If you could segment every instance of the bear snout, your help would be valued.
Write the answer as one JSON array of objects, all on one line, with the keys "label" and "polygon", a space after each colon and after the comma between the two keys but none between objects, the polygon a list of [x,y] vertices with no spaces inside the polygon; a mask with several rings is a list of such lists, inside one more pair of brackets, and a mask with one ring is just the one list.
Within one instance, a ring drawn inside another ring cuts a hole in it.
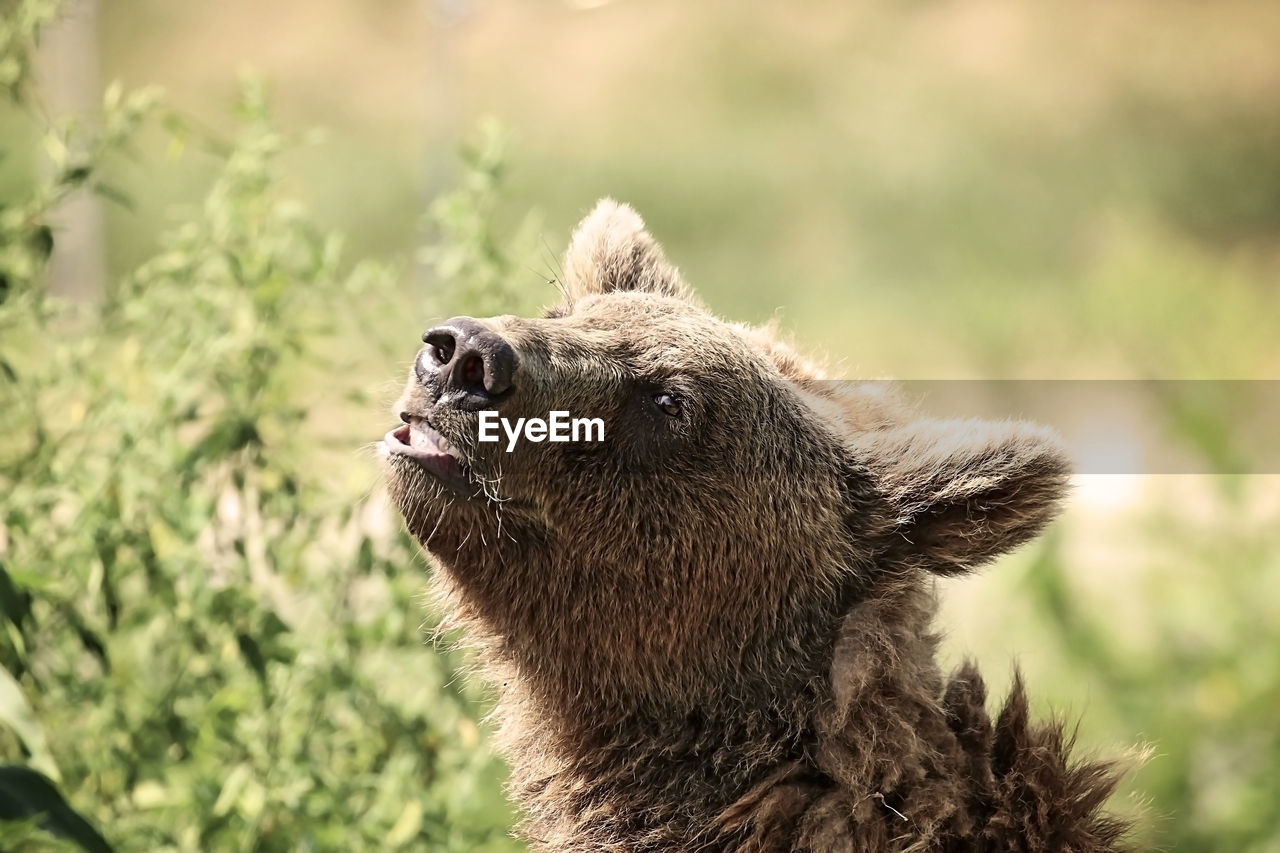
[{"label": "bear snout", "polygon": [[454,405],[469,410],[489,408],[506,399],[513,393],[518,360],[515,350],[507,340],[474,318],[459,315],[425,332],[422,339],[426,345],[419,354],[415,367],[419,380],[429,387],[438,401],[447,396]]}]

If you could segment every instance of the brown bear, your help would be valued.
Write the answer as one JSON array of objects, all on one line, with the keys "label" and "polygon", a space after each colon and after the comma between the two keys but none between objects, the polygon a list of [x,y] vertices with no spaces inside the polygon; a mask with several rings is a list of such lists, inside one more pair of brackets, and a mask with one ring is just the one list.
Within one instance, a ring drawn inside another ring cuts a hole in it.
[{"label": "brown bear", "polygon": [[[447,615],[477,643],[484,674],[498,687],[500,739],[512,766],[512,790],[525,815],[522,832],[536,850],[561,851],[1119,851],[1126,826],[1103,808],[1117,781],[1112,764],[1071,762],[1061,726],[1033,724],[1019,683],[992,724],[982,679],[970,664],[945,678],[937,666],[932,576],[963,573],[1029,539],[1053,516],[1068,480],[1068,463],[1051,433],[1029,424],[927,421],[868,385],[831,382],[767,330],[724,322],[698,303],[630,208],[605,199],[580,225],[563,260],[563,302],[537,319],[456,317],[428,331],[396,411],[403,422],[381,445],[391,494],[412,533],[434,557]],[[552,437],[545,426],[493,441],[494,417],[526,424],[555,412],[598,421],[602,429]]]}]

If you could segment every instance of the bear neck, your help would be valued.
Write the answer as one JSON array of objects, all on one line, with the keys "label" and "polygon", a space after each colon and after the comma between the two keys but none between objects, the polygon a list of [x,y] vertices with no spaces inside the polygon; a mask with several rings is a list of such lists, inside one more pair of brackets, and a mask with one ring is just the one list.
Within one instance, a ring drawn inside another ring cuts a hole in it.
[{"label": "bear neck", "polygon": [[[696,671],[649,691],[630,688],[636,673],[609,673],[576,660],[547,662],[548,650],[580,648],[596,629],[587,610],[566,615],[563,598],[549,608],[562,616],[555,643],[532,647],[501,632],[502,620],[487,617],[453,580],[454,613],[483,645],[480,660],[498,691],[499,744],[512,768],[511,788],[526,817],[522,832],[536,851],[826,850],[844,838],[856,849],[1069,849],[1114,852],[1126,826],[1102,809],[1115,784],[1114,767],[1072,764],[1060,727],[1032,724],[1018,683],[994,726],[985,709],[985,685],[968,664],[946,681],[936,663],[937,638],[929,627],[937,606],[930,583],[916,574],[888,573],[836,614],[808,613],[795,623],[826,627],[761,656],[740,658],[731,678],[715,681]],[[548,578],[556,565],[534,566]]]},{"label": "bear neck", "polygon": [[[765,589],[747,593],[732,607],[653,577],[680,576],[684,567],[637,560],[635,565],[620,564],[617,558],[571,551],[518,536],[456,551],[448,547],[434,552],[445,571],[435,577],[447,614],[480,648],[480,658],[495,683],[515,681],[541,717],[588,737],[626,722],[669,729],[697,717],[731,730],[747,708],[765,708],[780,719],[793,719],[796,697],[813,695],[814,685],[824,683],[839,622],[848,604],[824,589],[808,593],[803,583],[782,584],[790,594],[784,601]],[[774,577],[812,577],[814,566],[775,558],[767,567]],[[741,576],[765,575],[765,566],[736,566]],[[723,587],[722,578],[707,585]],[[843,574],[858,575],[852,566]]]},{"label": "bear neck", "polygon": [[[941,681],[934,659],[935,640],[924,630],[934,603],[926,590],[920,589],[858,605],[858,617],[869,624],[852,630],[839,619],[812,676],[781,691],[753,689],[746,678],[735,687],[693,702],[636,695],[617,705],[582,695],[575,706],[543,693],[536,680],[522,679],[517,667],[505,673],[497,715],[501,723],[499,743],[512,765],[512,789],[526,814],[525,834],[543,850],[632,850],[733,849],[762,829],[751,815],[779,796],[799,808],[839,788],[823,765],[823,755],[834,752],[827,733],[848,727],[848,718],[860,713],[853,700],[873,709],[878,725],[901,735],[897,742],[863,738],[853,748],[858,765],[867,773],[869,790],[892,791],[895,781],[876,776],[875,769],[897,766],[904,741],[923,753],[937,748],[927,739],[950,734],[920,725],[939,716]],[[893,660],[911,684],[887,676],[868,656]],[[876,678],[863,684],[852,669],[865,666]],[[882,628],[892,619],[911,620],[920,631],[898,622],[891,633]],[[840,670],[833,672],[833,655],[838,653]],[[617,846],[601,846],[601,839],[614,839]]]},{"label": "bear neck", "polygon": [[[519,680],[506,683],[496,715],[500,721],[499,745],[512,767],[511,788],[525,815],[524,833],[544,850],[679,850],[713,841],[717,819],[754,787],[782,769],[802,766],[815,744],[814,710],[828,702],[826,683],[816,679],[788,697],[776,696],[754,700],[744,695],[738,702],[668,703],[649,697],[636,697],[631,708],[590,703],[575,710],[530,694]],[[610,839],[618,846],[601,847],[601,839]]]},{"label": "bear neck", "polygon": [[[445,564],[450,610],[480,647],[487,680],[499,687],[499,744],[512,766],[512,790],[527,815],[526,835],[543,849],[683,849],[695,841],[717,850],[721,839],[743,835],[747,827],[718,827],[761,786],[782,777],[789,791],[822,792],[832,784],[814,760],[836,703],[831,663],[848,605],[830,598],[794,604],[797,610],[779,624],[807,626],[785,635],[736,636],[733,665],[724,668],[724,655],[693,648],[688,661],[719,661],[720,674],[679,667],[659,680],[632,659],[611,656],[609,632],[617,629],[602,601],[618,600],[619,590],[603,587],[598,578],[609,573],[597,566],[565,565],[563,554],[504,543],[486,550],[484,564]],[[866,651],[905,663],[904,671],[927,682],[920,688],[936,695],[939,683],[931,642],[901,643],[903,636],[922,635],[932,612],[932,597],[913,596],[914,610],[890,603],[898,648],[884,648],[884,635]],[[918,689],[894,691],[875,699],[883,707],[900,705],[902,726],[919,720]],[[529,588],[530,578],[556,578],[568,584],[557,589]],[[602,848],[598,842],[603,838],[630,840],[617,848]],[[883,607],[875,602],[863,606],[863,614]]]}]

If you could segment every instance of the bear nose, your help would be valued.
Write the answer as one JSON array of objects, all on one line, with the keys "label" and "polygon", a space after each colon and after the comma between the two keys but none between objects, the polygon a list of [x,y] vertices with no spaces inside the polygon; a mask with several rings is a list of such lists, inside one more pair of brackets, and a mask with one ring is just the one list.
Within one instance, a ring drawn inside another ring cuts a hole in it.
[{"label": "bear nose", "polygon": [[427,358],[434,363],[445,386],[484,398],[489,402],[511,390],[517,361],[514,349],[506,340],[473,318],[462,316],[452,318],[424,333],[423,341],[427,346]]}]

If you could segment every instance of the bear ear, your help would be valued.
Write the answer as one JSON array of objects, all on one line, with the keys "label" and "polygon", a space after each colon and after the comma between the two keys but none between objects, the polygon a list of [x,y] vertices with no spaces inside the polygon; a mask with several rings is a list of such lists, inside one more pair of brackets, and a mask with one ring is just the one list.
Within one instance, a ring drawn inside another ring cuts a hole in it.
[{"label": "bear ear", "polygon": [[579,224],[564,257],[565,288],[570,299],[613,291],[641,291],[682,298],[688,297],[688,291],[676,269],[668,263],[659,246],[646,230],[642,218],[630,207],[607,198],[599,201],[594,209]]},{"label": "bear ear", "polygon": [[943,575],[963,574],[1030,539],[1055,515],[1069,483],[1070,464],[1058,438],[1051,430],[1027,423],[968,420],[924,420],[867,434],[857,450],[877,478],[881,495],[888,500],[893,521],[888,529],[881,558],[887,567],[917,567]]}]

